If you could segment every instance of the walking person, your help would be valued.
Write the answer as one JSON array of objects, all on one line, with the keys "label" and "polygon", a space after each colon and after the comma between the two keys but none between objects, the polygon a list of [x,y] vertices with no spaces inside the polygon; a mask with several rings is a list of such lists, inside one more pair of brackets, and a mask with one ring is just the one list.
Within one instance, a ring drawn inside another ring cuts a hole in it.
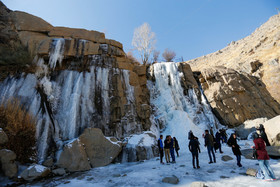
[{"label": "walking person", "polygon": [[178,152],[180,149],[178,142],[176,138],[177,137],[173,137],[173,139],[175,143],[175,150],[177,154],[177,157],[179,157],[179,153]]},{"label": "walking person", "polygon": [[215,137],[217,148],[219,149],[220,153],[224,153],[223,152],[221,148],[221,144],[222,138],[221,130],[220,130],[216,133]]},{"label": "walking person", "polygon": [[257,129],[257,133],[258,131],[261,137],[264,141],[266,144],[266,146],[271,146],[268,140],[265,130],[264,126],[263,126],[261,123]]},{"label": "walking person", "polygon": [[213,163],[211,155],[212,152],[213,159],[215,164],[216,162],[216,160],[214,150],[214,142],[213,137],[211,134],[210,135],[208,130],[205,130],[205,137],[204,135],[205,143],[205,147],[207,147],[208,153],[209,158],[210,160],[209,164]]},{"label": "walking person", "polygon": [[[193,168],[196,169],[196,168],[198,169],[200,168],[199,163],[198,155],[201,151],[200,150],[198,139],[199,138],[195,137],[191,139],[189,143],[189,149],[192,154],[192,158]],[[196,161],[196,167],[195,164],[195,159]]]},{"label": "walking person", "polygon": [[163,151],[164,151],[163,148],[164,150],[162,139],[163,139],[163,135],[160,135],[160,138],[158,140],[158,145],[160,156],[160,163],[163,164],[164,164],[163,159],[164,154]]},{"label": "walking person", "polygon": [[172,163],[176,163],[175,158],[175,152],[174,151],[175,147],[175,143],[174,139],[170,136],[169,135],[170,144],[168,145],[170,145],[169,149],[170,147],[170,152],[172,160]]},{"label": "walking person", "polygon": [[170,163],[170,151],[169,146],[170,148],[170,143],[169,136],[167,135],[164,141],[164,151],[166,162],[166,163]]},{"label": "walking person", "polygon": [[259,164],[260,167],[265,177],[264,179],[269,181],[276,180],[276,178],[274,173],[272,169],[269,164],[269,159],[270,159],[266,150],[265,142],[264,141],[257,133],[253,133],[252,138],[253,136],[253,141],[255,145],[256,146],[252,146],[253,149],[254,147],[257,151],[257,157]]},{"label": "walking person", "polygon": [[232,147],[232,151],[236,157],[237,159],[237,165],[240,167],[242,167],[241,162],[241,154],[240,147],[237,143],[237,139],[235,138],[237,138],[235,133],[232,133],[228,141],[227,140],[227,144],[231,147]]}]

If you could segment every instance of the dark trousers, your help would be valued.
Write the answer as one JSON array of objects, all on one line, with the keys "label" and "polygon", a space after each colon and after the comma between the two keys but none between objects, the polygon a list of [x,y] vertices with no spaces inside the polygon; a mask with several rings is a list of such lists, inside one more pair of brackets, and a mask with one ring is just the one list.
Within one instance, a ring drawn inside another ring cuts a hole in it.
[{"label": "dark trousers", "polygon": [[175,159],[174,148],[170,148],[170,152],[172,159],[173,162],[175,162]]},{"label": "dark trousers", "polygon": [[195,159],[196,161],[196,167],[198,167],[199,166],[198,153],[192,153],[192,157],[193,167],[195,167]]},{"label": "dark trousers", "polygon": [[222,152],[221,147],[221,143],[219,143],[218,146],[220,153]]},{"label": "dark trousers", "polygon": [[160,161],[162,164],[163,160],[163,156],[164,156],[163,152],[163,148],[159,148],[160,157]]},{"label": "dark trousers", "polygon": [[236,155],[237,160],[237,164],[238,166],[241,165],[241,155]]},{"label": "dark trousers", "polygon": [[179,157],[179,152],[178,154],[179,149],[175,149],[176,153],[177,153],[177,157]]},{"label": "dark trousers", "polygon": [[210,161],[211,163],[212,161],[211,153],[212,153],[214,161],[215,163],[216,161],[216,160],[213,146],[209,145],[208,144],[207,148]]}]

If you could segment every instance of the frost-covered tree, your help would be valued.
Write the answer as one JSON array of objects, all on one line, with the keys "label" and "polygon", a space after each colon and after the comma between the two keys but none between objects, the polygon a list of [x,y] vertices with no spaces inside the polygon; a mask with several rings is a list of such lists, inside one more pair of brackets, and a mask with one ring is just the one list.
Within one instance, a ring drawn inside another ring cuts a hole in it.
[{"label": "frost-covered tree", "polygon": [[155,33],[151,31],[151,28],[148,23],[144,23],[139,27],[134,30],[134,33],[132,41],[132,46],[134,46],[136,50],[140,53],[143,64],[147,64],[149,62],[149,58],[151,54],[155,47],[156,40],[155,37]]},{"label": "frost-covered tree", "polygon": [[166,62],[172,62],[176,55],[177,54],[173,51],[169,49],[165,49],[165,50],[162,55],[162,56]]}]

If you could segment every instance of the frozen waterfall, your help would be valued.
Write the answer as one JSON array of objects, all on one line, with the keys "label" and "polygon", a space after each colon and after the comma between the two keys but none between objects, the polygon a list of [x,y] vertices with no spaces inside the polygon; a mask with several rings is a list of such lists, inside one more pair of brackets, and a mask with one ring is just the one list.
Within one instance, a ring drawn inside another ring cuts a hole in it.
[{"label": "frozen waterfall", "polygon": [[162,131],[163,136],[170,135],[177,138],[183,148],[183,150],[187,150],[188,134],[189,131],[192,130],[195,136],[202,140],[201,136],[205,129],[209,129],[211,127],[215,128],[215,124],[219,124],[218,120],[216,119],[207,103],[206,104],[205,98],[202,98],[202,104],[198,99],[197,95],[195,93],[194,89],[188,89],[188,95],[184,95],[184,90],[181,84],[181,80],[183,73],[178,70],[178,63],[158,63],[153,65],[153,73],[155,78],[155,82],[149,81],[148,85],[151,95],[150,101],[152,106],[154,107],[155,112],[154,114],[155,122],[159,127]]}]

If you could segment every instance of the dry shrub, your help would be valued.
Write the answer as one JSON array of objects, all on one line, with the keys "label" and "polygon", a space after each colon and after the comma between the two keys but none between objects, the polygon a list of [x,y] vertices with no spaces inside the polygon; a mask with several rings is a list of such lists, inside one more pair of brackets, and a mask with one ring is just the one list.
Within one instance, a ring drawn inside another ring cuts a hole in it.
[{"label": "dry shrub", "polygon": [[8,136],[9,140],[4,147],[11,150],[15,152],[17,156],[17,160],[23,163],[33,161],[36,157],[36,139],[35,135],[36,131],[36,122],[33,116],[26,111],[20,104],[19,100],[15,99],[11,99],[4,103],[0,105],[0,128],[2,128]]}]

